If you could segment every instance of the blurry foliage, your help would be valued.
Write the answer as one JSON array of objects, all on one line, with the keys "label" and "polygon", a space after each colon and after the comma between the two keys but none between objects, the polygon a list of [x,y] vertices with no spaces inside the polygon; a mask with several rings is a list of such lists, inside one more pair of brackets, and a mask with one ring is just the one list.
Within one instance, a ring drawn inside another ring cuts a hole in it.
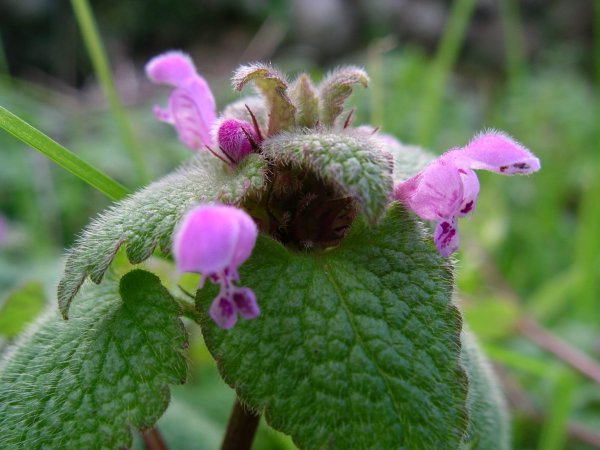
[{"label": "blurry foliage", "polygon": [[[575,264],[575,239],[582,213],[582,194],[600,174],[597,157],[600,134],[598,111],[599,89],[581,69],[589,64],[588,41],[579,46],[555,46],[538,53],[538,60],[517,77],[506,80],[501,73],[488,71],[484,77],[475,51],[458,68],[444,92],[431,150],[438,153],[463,144],[477,131],[487,128],[503,129],[532,150],[542,160],[542,170],[532,176],[509,180],[479,172],[482,188],[475,215],[460,224],[463,241],[457,265],[457,283],[466,320],[492,359],[503,367],[502,373],[518,383],[543,417],[537,421],[517,410],[514,416],[514,449],[544,448],[551,441],[554,448],[591,449],[565,433],[567,419],[597,430],[600,422],[600,388],[518,334],[516,324],[520,316],[529,313],[562,338],[597,360],[600,356],[600,317],[582,318],[576,294],[579,285],[596,281],[583,279]],[[61,265],[57,259],[91,217],[110,204],[103,196],[5,134],[0,132],[0,213],[7,219],[8,237],[0,246],[0,299],[15,290],[0,306],[0,342],[11,338],[21,323],[43,304],[43,294],[37,284],[24,284],[36,278],[52,293]],[[199,48],[211,55],[222,49],[222,59],[230,58],[227,41],[253,36],[268,12],[284,19],[291,13],[283,0],[207,1],[194,3],[152,1],[96,2],[99,23],[111,53],[135,54],[137,68],[148,56],[167,47]],[[85,98],[63,86],[58,90],[4,76],[0,78],[0,103],[127,186],[134,187],[133,166],[123,150],[112,119],[88,91]],[[351,101],[357,109],[354,125],[370,122],[407,143],[416,141],[420,109],[431,61],[423,49],[390,43],[377,50],[378,41],[366,55],[346,56],[346,62],[365,64],[373,82],[367,91],[357,90]],[[79,85],[90,71],[67,3],[45,1],[21,3],[14,0],[0,4],[0,27],[9,65],[18,59],[17,74],[32,66],[66,80],[66,84]],[[173,391],[173,403],[158,425],[172,448],[217,448],[233,401],[233,392],[221,381],[199,335],[195,334],[191,351],[191,381]],[[151,105],[165,100],[151,99],[136,85],[135,104],[127,109],[139,143],[154,177],[167,173],[188,155],[169,127],[156,123],[150,111]],[[487,254],[522,302],[512,304],[492,285],[482,253]],[[262,424],[254,449],[293,449],[289,440]],[[290,45],[279,52],[283,63],[296,69],[304,62],[302,53],[286,52]],[[234,98],[225,79],[214,85],[219,106]],[[165,279],[169,276],[169,262],[157,259],[146,262]],[[389,31],[386,25],[374,28],[369,24],[364,38],[378,37]],[[8,22],[18,3],[21,9],[19,20]],[[25,39],[33,28],[44,39]],[[23,320],[5,312],[16,308]],[[113,270],[128,263],[122,257]],[[536,2],[527,2],[530,14]],[[229,24],[225,33],[220,30],[224,22]],[[185,283],[192,290],[196,279]],[[547,11],[556,11],[557,1]],[[483,20],[479,9],[475,20]],[[175,279],[167,284],[176,289]]]}]

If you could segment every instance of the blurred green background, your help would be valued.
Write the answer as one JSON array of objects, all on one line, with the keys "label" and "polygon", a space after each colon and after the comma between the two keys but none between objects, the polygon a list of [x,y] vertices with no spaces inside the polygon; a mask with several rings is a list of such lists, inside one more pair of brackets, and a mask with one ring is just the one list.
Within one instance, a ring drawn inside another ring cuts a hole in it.
[{"label": "blurred green background", "polygon": [[[110,64],[110,74],[126,113],[122,118],[102,87],[101,58],[85,43],[81,31],[90,30],[72,10],[81,0],[3,0],[0,4],[0,105],[21,117],[133,190],[143,183],[144,175],[135,159],[136,148],[152,180],[170,171],[189,155],[170,127],[156,122],[151,113],[152,104],[163,103],[167,92],[144,80],[143,65],[153,55],[175,47],[189,52],[212,87],[220,107],[239,97],[229,88],[229,75],[239,64],[257,60],[270,61],[291,74],[307,70],[317,79],[336,64],[365,65],[373,81],[367,91],[356,92],[351,102],[357,109],[355,124],[369,122],[405,142],[422,145],[437,153],[466,143],[474,133],[487,128],[504,130],[541,157],[542,170],[532,176],[509,179],[480,172],[482,189],[475,216],[460,223],[462,243],[457,259],[457,284],[466,321],[479,337],[501,380],[513,412],[514,449],[600,449],[600,0],[292,0],[144,0],[108,0],[91,4]],[[46,302],[52,302],[62,254],[85,224],[111,201],[6,133],[0,131],[0,349],[4,348]],[[192,328],[191,383],[174,389],[174,403],[158,425],[173,449],[218,448],[233,399],[232,391],[222,383],[197,331]],[[289,439],[262,425],[254,449],[293,449]]]}]

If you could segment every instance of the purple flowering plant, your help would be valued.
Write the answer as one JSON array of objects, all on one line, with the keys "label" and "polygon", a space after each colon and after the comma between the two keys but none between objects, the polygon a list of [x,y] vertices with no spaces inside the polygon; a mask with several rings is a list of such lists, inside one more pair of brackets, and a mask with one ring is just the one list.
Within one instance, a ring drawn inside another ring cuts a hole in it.
[{"label": "purple flowering plant", "polygon": [[[540,169],[540,161],[520,144],[502,132],[484,131],[461,148],[453,148],[436,158],[426,151],[406,145],[368,125],[354,126],[345,102],[356,85],[368,86],[366,71],[354,66],[338,68],[316,85],[306,73],[291,81],[269,64],[240,66],[231,79],[236,92],[254,84],[255,92],[217,111],[214,95],[188,55],[173,51],[157,56],[145,66],[149,80],[171,88],[165,107],[154,107],[155,118],[174,127],[180,141],[194,154],[181,168],[120,201],[88,225],[66,257],[64,274],[58,285],[58,301],[63,320],[51,316],[28,336],[38,344],[20,347],[9,356],[0,380],[12,380],[11,392],[0,392],[0,428],[9,443],[55,448],[118,448],[131,446],[131,428],[151,429],[169,404],[168,385],[186,382],[186,338],[180,315],[196,322],[225,382],[236,391],[237,401],[222,448],[250,448],[253,439],[235,434],[254,429],[261,414],[274,429],[290,435],[300,449],[422,448],[509,449],[510,440],[504,403],[494,376],[462,321],[454,296],[452,256],[459,247],[458,219],[474,213],[480,186],[475,170],[487,170],[503,175],[530,174]],[[199,274],[198,289],[190,301],[180,287],[165,288],[157,276],[138,268],[122,276],[109,269],[121,247],[132,264],[139,264],[159,252],[174,260],[174,272]],[[18,378],[24,363],[51,355],[58,361],[46,377],[35,371]],[[52,420],[44,420],[44,405],[31,404],[26,418],[22,402],[35,401],[34,391],[49,392],[56,409]],[[48,344],[51,335],[68,336],[56,346]],[[77,422],[88,426],[83,434]]]}]

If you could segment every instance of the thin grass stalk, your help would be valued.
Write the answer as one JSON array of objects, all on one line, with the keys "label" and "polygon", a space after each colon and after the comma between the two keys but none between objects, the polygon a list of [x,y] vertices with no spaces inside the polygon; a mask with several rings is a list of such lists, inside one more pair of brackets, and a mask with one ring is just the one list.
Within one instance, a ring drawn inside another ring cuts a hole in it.
[{"label": "thin grass stalk", "polygon": [[510,88],[514,88],[517,85],[526,70],[525,40],[524,40],[522,24],[518,3],[514,0],[500,0],[498,3],[505,47],[506,69]]},{"label": "thin grass stalk", "polygon": [[129,192],[126,188],[102,172],[86,162],[26,122],[4,108],[0,106],[0,127],[26,144],[44,155],[54,162],[113,200],[118,200],[126,196]]},{"label": "thin grass stalk", "polygon": [[86,48],[97,78],[107,99],[112,114],[116,122],[124,144],[134,165],[139,183],[144,184],[149,181],[149,174],[140,148],[135,138],[130,124],[124,109],[117,94],[106,52],[102,43],[92,11],[87,0],[71,0],[72,7],[83,37]]},{"label": "thin grass stalk", "polygon": [[472,0],[457,0],[453,2],[446,27],[431,66],[430,76],[425,84],[425,91],[423,97],[417,131],[417,142],[424,147],[430,147],[432,142],[433,134],[437,129],[444,92],[449,75],[454,66],[470,20],[476,1]]},{"label": "thin grass stalk", "polygon": [[[574,293],[576,299],[575,306],[578,311],[579,319],[591,323],[600,323],[600,235],[598,231],[600,227],[600,153],[595,149],[590,149],[593,160],[589,164],[595,170],[583,194],[579,211],[578,226],[576,236],[575,266],[581,277],[578,287]],[[595,5],[594,43],[595,71],[596,81],[595,86],[597,103],[596,107],[597,115],[600,115],[600,0],[596,0]],[[596,123],[596,141],[600,141],[600,123]]]},{"label": "thin grass stalk", "polygon": [[576,385],[573,377],[569,372],[564,372],[556,378],[553,395],[548,408],[548,414],[542,430],[538,445],[538,450],[560,450],[564,448],[568,433],[568,421],[570,412],[572,408],[573,397]]}]

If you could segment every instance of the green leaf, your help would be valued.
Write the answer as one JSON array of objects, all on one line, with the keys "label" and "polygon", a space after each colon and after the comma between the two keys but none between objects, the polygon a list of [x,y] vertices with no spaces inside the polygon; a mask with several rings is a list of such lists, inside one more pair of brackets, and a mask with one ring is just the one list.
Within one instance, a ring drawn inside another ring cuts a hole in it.
[{"label": "green leaf", "polygon": [[68,253],[65,265],[65,272],[58,286],[58,300],[61,313],[66,319],[70,304],[85,279],[89,276],[93,282],[99,283],[119,248],[125,244],[128,258],[134,264],[139,263],[148,258],[159,245],[163,252],[168,253],[174,228],[185,212],[198,203],[218,200],[230,204],[236,204],[243,198],[261,187],[264,179],[265,165],[262,159],[256,155],[249,155],[233,172],[208,153],[200,153],[192,163],[156,182],[118,203],[98,217],[85,229],[73,248]]},{"label": "green leaf", "polygon": [[290,96],[293,103],[297,107],[296,118],[296,124],[301,127],[306,127],[311,128],[315,126],[319,118],[319,105],[317,93],[308,75],[306,74],[301,74],[294,82],[290,89]]},{"label": "green leaf", "polygon": [[52,311],[25,335],[16,349],[4,360],[0,374],[0,434],[4,448],[39,449],[43,448],[62,449],[121,448],[131,446],[131,428],[149,428],[155,423],[167,407],[170,395],[168,385],[186,382],[187,369],[183,349],[186,345],[186,334],[178,315],[178,307],[157,277],[145,271],[135,270],[125,275],[118,284],[113,279],[99,286],[89,285],[73,309],[71,321],[63,321]]},{"label": "green leaf", "polygon": [[360,84],[365,88],[368,86],[369,78],[367,74],[363,69],[353,66],[348,66],[336,70],[329,74],[321,83],[319,87],[319,95],[320,115],[321,123],[326,126],[333,126],[338,116],[342,113],[344,104],[346,100],[352,93],[352,85],[356,84]]},{"label": "green leaf", "polygon": [[38,316],[42,311],[46,302],[46,298],[43,287],[39,282],[30,281],[25,283],[7,295],[0,304],[0,336],[10,339],[20,333],[24,326]]},{"label": "green leaf", "polygon": [[68,150],[32,126],[4,108],[0,105],[0,128],[2,128],[23,142],[44,155],[54,162],[113,200],[119,200],[128,194],[128,190],[120,184],[109,177],[102,172],[90,165]]},{"label": "green leaf", "polygon": [[264,154],[278,163],[288,164],[309,169],[328,182],[332,183],[341,193],[353,197],[369,221],[375,223],[387,207],[392,189],[391,164],[383,151],[379,141],[365,134],[349,131],[336,133],[326,132],[313,132],[308,130],[304,133],[283,133],[265,140],[262,145]]},{"label": "green leaf", "polygon": [[240,91],[248,82],[253,81],[258,89],[263,95],[267,101],[269,120],[267,136],[272,135],[280,131],[285,130],[294,124],[295,108],[287,94],[288,85],[283,75],[273,68],[264,64],[257,63],[257,64],[242,66],[236,70],[233,76],[232,81],[233,86],[236,91]]},{"label": "green leaf", "polygon": [[471,333],[465,329],[462,336],[462,348],[461,361],[466,370],[469,383],[469,390],[467,398],[467,405],[469,412],[469,425],[462,447],[474,450],[510,450],[510,428],[507,407],[501,392],[500,384],[494,375],[492,369],[480,349]]},{"label": "green leaf", "polygon": [[[458,448],[467,425],[466,408],[467,385],[465,374],[459,363],[461,319],[452,302],[452,274],[447,261],[441,258],[417,222],[395,203],[378,227],[370,228],[361,220],[356,221],[349,236],[335,249],[311,254],[290,252],[273,240],[261,236],[251,257],[240,269],[241,282],[254,290],[262,312],[256,320],[243,321],[228,331],[218,328],[205,313],[202,324],[203,336],[226,382],[235,388],[241,400],[264,414],[270,426],[291,435],[298,447],[306,449],[415,448],[431,449]],[[197,300],[200,311],[206,311],[216,292],[215,287],[199,291]]]}]

